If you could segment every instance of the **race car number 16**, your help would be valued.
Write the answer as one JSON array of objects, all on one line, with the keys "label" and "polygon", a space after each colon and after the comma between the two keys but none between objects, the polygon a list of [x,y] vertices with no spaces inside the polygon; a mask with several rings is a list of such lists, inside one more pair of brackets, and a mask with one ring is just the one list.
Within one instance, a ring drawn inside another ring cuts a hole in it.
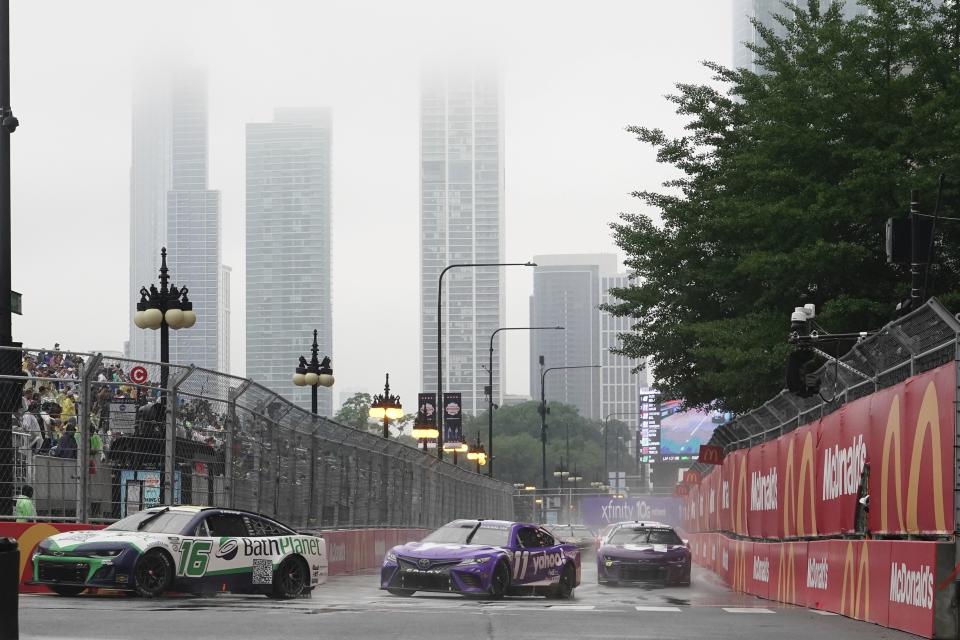
[{"label": "race car number 16", "polygon": [[179,565],[177,571],[177,576],[202,577],[205,573],[208,565],[210,552],[212,547],[212,542],[200,540],[195,541],[183,540],[181,547],[181,553]]}]

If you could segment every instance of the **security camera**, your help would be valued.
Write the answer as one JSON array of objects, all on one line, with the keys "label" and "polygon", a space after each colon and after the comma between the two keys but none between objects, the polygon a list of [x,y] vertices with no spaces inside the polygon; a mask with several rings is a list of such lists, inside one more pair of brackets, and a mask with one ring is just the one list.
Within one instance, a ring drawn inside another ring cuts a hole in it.
[{"label": "security camera", "polygon": [[0,126],[8,133],[12,133],[16,130],[19,125],[19,120],[8,111],[0,123]]}]

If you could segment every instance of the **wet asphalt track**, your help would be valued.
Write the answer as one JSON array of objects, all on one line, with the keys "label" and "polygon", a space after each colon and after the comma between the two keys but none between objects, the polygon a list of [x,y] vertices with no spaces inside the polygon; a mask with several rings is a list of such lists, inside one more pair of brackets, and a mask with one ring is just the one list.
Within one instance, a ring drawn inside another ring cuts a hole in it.
[{"label": "wet asphalt track", "polygon": [[857,639],[916,638],[910,635],[816,611],[778,604],[730,591],[711,574],[695,569],[692,587],[602,587],[596,584],[596,569],[592,562],[583,564],[583,583],[570,601],[558,601],[539,598],[508,598],[501,601],[470,600],[443,594],[418,594],[411,598],[398,598],[378,590],[375,574],[336,577],[314,591],[312,597],[291,601],[273,601],[262,596],[166,597],[155,601],[123,596],[80,596],[71,598],[42,594],[20,597],[20,627],[22,639],[94,638],[104,640],[139,638],[159,639],[197,639],[344,638],[501,639],[631,638],[735,640],[835,638]]}]

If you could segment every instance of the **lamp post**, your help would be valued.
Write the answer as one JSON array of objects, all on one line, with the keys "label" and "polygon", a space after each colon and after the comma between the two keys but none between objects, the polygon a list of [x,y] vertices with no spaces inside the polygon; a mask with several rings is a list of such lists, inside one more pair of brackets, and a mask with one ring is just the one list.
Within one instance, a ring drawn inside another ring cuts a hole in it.
[{"label": "lamp post", "polygon": [[168,376],[169,352],[169,329],[176,330],[193,327],[198,319],[188,298],[188,289],[185,285],[179,289],[170,282],[169,270],[166,263],[167,250],[164,246],[161,250],[160,289],[151,283],[149,290],[145,287],[140,288],[141,300],[137,303],[134,318],[134,325],[141,329],[160,330],[161,394],[161,402],[165,407]]},{"label": "lamp post", "polygon": [[601,365],[582,365],[551,367],[544,369],[544,358],[541,354],[539,357],[539,362],[541,369],[541,399],[539,409],[541,420],[541,438],[542,460],[542,482],[544,487],[547,487],[546,458],[546,435],[547,427],[545,417],[547,413],[545,394],[545,379],[547,374],[551,371],[569,369],[601,368]]},{"label": "lamp post", "polygon": [[[449,270],[457,268],[475,268],[486,267],[519,266],[533,267],[538,265],[529,261],[525,263],[466,263],[449,265],[442,270],[438,278],[437,313],[436,317],[437,327],[437,383],[438,387],[437,398],[437,407],[443,407],[443,381],[442,358],[442,330],[443,326],[442,315],[442,290],[443,278]],[[438,435],[437,440],[437,457],[443,459],[443,411],[437,411],[436,415]]]},{"label": "lamp post", "polygon": [[604,417],[603,427],[604,445],[604,467],[605,481],[609,481],[608,458],[608,451],[607,430],[609,423],[609,419],[614,416],[635,415],[639,415],[639,412],[611,412]]},{"label": "lamp post", "polygon": [[[470,448],[467,453],[467,459],[476,462],[476,473],[481,474],[481,467],[488,464],[488,457],[484,447],[480,441],[480,432],[478,432],[475,446]],[[520,485],[516,488],[521,488],[525,485]]]},{"label": "lamp post", "polygon": [[497,329],[491,334],[489,348],[489,364],[488,368],[489,382],[487,388],[488,402],[488,431],[489,463],[487,474],[489,477],[493,477],[493,413],[494,409],[493,396],[493,372],[494,338],[500,331],[519,330],[533,331],[540,330],[565,330],[564,326],[542,326],[540,327],[502,327]]},{"label": "lamp post", "polygon": [[389,375],[387,372],[385,385],[383,394],[378,394],[374,396],[368,412],[368,414],[371,418],[383,420],[383,438],[389,439],[389,421],[400,419],[404,415],[399,396],[390,394]]},{"label": "lamp post", "polygon": [[318,359],[319,353],[318,332],[315,328],[313,332],[313,341],[311,349],[312,356],[309,364],[303,356],[299,356],[299,365],[296,369],[292,379],[294,386],[311,386],[311,411],[316,416],[318,412],[317,386],[330,387],[334,384],[334,376],[329,356],[325,356],[322,361]]},{"label": "lamp post", "polygon": [[569,481],[573,483],[573,487],[568,489],[570,498],[569,497],[568,514],[568,524],[571,524],[570,512],[574,510],[573,497],[576,493],[578,489],[578,482],[584,478],[578,474],[576,465],[574,465],[574,470],[572,474],[569,478]]},{"label": "lamp post", "polygon": [[[559,479],[558,489],[558,493],[561,505],[561,511],[563,508],[563,500],[564,478],[570,475],[568,470],[564,464],[564,460],[561,455],[559,466],[558,464],[553,473],[553,475]],[[558,525],[561,520],[558,513]]]}]

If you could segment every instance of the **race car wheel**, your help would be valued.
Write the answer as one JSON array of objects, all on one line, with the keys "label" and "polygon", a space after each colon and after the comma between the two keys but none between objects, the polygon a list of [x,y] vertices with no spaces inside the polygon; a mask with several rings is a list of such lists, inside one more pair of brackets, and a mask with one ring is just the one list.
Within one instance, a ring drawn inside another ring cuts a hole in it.
[{"label": "race car wheel", "polygon": [[567,564],[562,571],[559,581],[552,592],[548,597],[560,599],[569,599],[572,597],[576,579],[576,572],[572,564]]},{"label": "race car wheel", "polygon": [[274,576],[273,597],[280,599],[290,599],[299,597],[308,587],[309,582],[307,568],[304,562],[299,557],[288,557],[279,566]]},{"label": "race car wheel", "polygon": [[62,596],[75,596],[84,591],[85,587],[81,586],[63,585],[49,585],[51,590]]},{"label": "race car wheel", "polygon": [[402,589],[390,588],[386,590],[392,595],[404,597],[408,597],[414,595],[415,591],[414,590]]},{"label": "race car wheel", "polygon": [[491,585],[489,594],[491,599],[500,599],[504,597],[510,585],[510,571],[505,562],[499,562],[494,569],[491,579]]},{"label": "race car wheel", "polygon": [[150,598],[159,596],[171,585],[173,577],[173,564],[167,555],[159,549],[153,549],[142,555],[135,565],[134,574],[134,589],[137,595]]}]

